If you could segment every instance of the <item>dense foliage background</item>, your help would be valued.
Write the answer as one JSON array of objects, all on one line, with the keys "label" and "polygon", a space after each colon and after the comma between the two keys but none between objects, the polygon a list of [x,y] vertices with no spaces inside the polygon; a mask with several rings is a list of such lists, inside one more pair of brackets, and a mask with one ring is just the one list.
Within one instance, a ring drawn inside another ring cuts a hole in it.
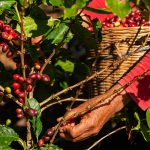
[{"label": "dense foliage background", "polygon": [[[132,103],[108,123],[101,133],[94,138],[88,140],[80,143],[73,143],[65,141],[56,136],[39,146],[39,140],[44,136],[46,132],[57,124],[56,118],[63,115],[66,111],[66,107],[70,105],[71,101],[77,98],[77,102],[73,105],[76,106],[89,98],[87,92],[87,83],[85,79],[92,74],[90,64],[92,59],[87,57],[87,52],[91,49],[97,49],[98,43],[101,42],[102,36],[101,32],[102,24],[96,19],[86,23],[94,29],[82,27],[82,23],[86,21],[81,16],[82,10],[88,10],[93,12],[105,14],[113,12],[123,20],[131,11],[130,2],[129,0],[122,2],[118,0],[107,0],[108,9],[96,9],[88,7],[89,0],[70,0],[66,1],[62,0],[0,0],[0,26],[1,34],[0,38],[1,50],[2,51],[0,55],[7,55],[6,59],[0,63],[0,98],[1,102],[0,111],[0,122],[1,126],[0,131],[0,149],[8,150],[13,148],[16,149],[39,149],[44,150],[51,146],[51,150],[62,149],[71,149],[76,148],[84,149],[91,145],[95,140],[113,130],[112,121],[116,126],[127,125],[129,130],[118,135],[121,140],[119,141],[125,141],[122,146],[126,145],[129,148],[139,143],[146,148],[149,147],[150,135],[149,136],[150,126],[150,108],[145,113]],[[140,10],[144,12],[146,21],[149,21],[150,9],[150,4],[149,0],[136,0],[135,3]],[[23,80],[19,79],[19,86],[24,93],[17,95],[15,90],[19,88],[14,85],[14,75],[18,74],[23,78]],[[117,136],[112,137],[103,143],[98,145],[98,148],[102,149],[107,147],[107,143],[113,144],[118,142]],[[26,78],[34,80],[29,88]],[[21,114],[18,110],[20,116],[16,115],[16,111],[17,107],[22,109]],[[8,64],[15,65],[17,62],[17,68],[10,69]],[[3,25],[11,27],[11,34],[9,29],[4,29]],[[36,115],[31,112],[31,109],[36,110]],[[7,45],[6,52],[3,48]],[[37,37],[37,42],[33,42]],[[85,83],[80,82],[84,79]],[[30,77],[34,74],[36,77]],[[9,46],[9,54],[7,52]],[[12,63],[12,58],[15,63]]]}]

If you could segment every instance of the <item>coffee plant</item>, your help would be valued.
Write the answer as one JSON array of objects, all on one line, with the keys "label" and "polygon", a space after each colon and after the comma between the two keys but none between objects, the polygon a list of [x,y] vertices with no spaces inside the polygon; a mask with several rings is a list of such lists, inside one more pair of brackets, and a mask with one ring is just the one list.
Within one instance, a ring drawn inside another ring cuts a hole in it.
[{"label": "coffee plant", "polygon": [[[55,150],[60,150],[59,145],[55,144],[59,127],[76,123],[76,119],[73,117],[58,124],[51,116],[55,118],[59,116],[63,116],[66,110],[66,106],[62,105],[63,102],[72,101],[67,108],[72,106],[75,100],[80,101],[84,96],[84,86],[86,82],[91,79],[86,77],[90,75],[90,68],[88,65],[88,60],[86,57],[86,51],[97,48],[97,42],[100,42],[101,28],[117,27],[121,26],[126,27],[131,27],[143,25],[150,26],[146,16],[143,20],[140,14],[140,10],[131,12],[131,8],[127,0],[125,4],[117,0],[107,0],[108,9],[96,9],[88,7],[89,0],[72,0],[68,1],[60,0],[1,0],[0,3],[0,84],[0,97],[1,109],[5,108],[1,114],[8,117],[0,117],[0,149],[5,149],[5,150],[21,148],[29,150],[31,149],[44,150],[48,149]],[[113,18],[107,18],[102,24],[96,19],[90,22],[85,21],[81,16],[84,9],[98,13],[103,14],[114,12],[116,16]],[[139,113],[136,107],[134,115],[138,124],[131,129],[140,131],[148,142],[150,138],[148,134],[149,128],[147,128],[147,132],[145,132],[140,124],[142,124]],[[148,11],[150,7],[149,0],[144,0],[142,1],[138,1],[136,5],[144,11]],[[76,51],[80,51],[79,55],[75,55],[71,48],[70,43],[72,43],[76,40],[77,42]],[[22,126],[25,126],[25,130],[19,130],[17,123],[23,120],[25,120]],[[84,21],[90,26],[86,28],[81,25]],[[150,115],[149,110],[146,113],[147,120],[149,120]],[[61,109],[55,108],[55,104],[61,105]],[[125,120],[131,125],[129,117]],[[4,110],[9,106],[9,111]],[[120,13],[123,8],[124,12]],[[147,127],[150,127],[149,122]],[[48,7],[48,10],[44,9]]]}]

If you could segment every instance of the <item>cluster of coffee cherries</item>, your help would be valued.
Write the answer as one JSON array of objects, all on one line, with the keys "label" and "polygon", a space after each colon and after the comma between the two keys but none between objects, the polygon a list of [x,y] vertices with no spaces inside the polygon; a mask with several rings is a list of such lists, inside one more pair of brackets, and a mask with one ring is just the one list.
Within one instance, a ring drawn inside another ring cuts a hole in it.
[{"label": "cluster of coffee cherries", "polygon": [[37,142],[38,147],[42,147],[45,143],[45,142],[49,141],[54,133],[54,128],[53,127],[48,129],[47,130],[45,134],[42,138],[38,140],[38,144]]},{"label": "cluster of coffee cherries", "polygon": [[[51,138],[54,133],[54,128],[53,127],[48,129],[47,130],[44,136],[40,139],[39,139],[37,144],[40,148],[41,147],[43,146],[45,142],[50,141]],[[73,117],[72,119],[70,119],[65,122],[61,125],[61,127],[64,126],[73,126],[75,123],[75,121]]]},{"label": "cluster of coffee cherries", "polygon": [[[28,78],[24,79],[20,74],[14,74],[13,77],[13,81],[14,81],[11,86],[13,88],[13,92],[17,98],[20,103],[24,104],[25,102],[25,98],[29,92],[32,92],[35,81],[40,80],[45,81],[43,82],[48,82],[50,81],[50,77],[46,74],[42,74],[42,75],[39,73],[33,73],[29,75]],[[38,112],[37,110],[30,108],[28,108],[25,110],[26,114],[27,114],[32,117],[35,116],[37,116]],[[23,110],[21,108],[17,108],[16,111],[18,119],[19,118],[23,118],[24,116]]]},{"label": "cluster of coffee cherries", "polygon": [[49,82],[50,81],[50,77],[47,74],[33,73],[29,75],[28,78],[24,79],[20,74],[14,74],[13,77],[13,81],[14,81],[11,86],[12,86],[14,94],[17,96],[18,100],[20,103],[24,103],[24,99],[27,94],[28,93],[32,91],[33,90],[33,86],[35,82],[35,81],[40,80],[45,82]]},{"label": "cluster of coffee cherries", "polygon": [[1,39],[0,46],[2,46],[2,52],[5,53],[7,54],[5,55],[9,58],[12,57],[14,53],[14,49],[12,49],[12,41],[14,41],[18,39],[19,38],[19,34],[13,29],[12,28],[10,25],[6,24],[1,20],[0,21],[0,29],[1,33],[0,37]]},{"label": "cluster of coffee cherries", "polygon": [[131,11],[131,13],[126,17],[125,17],[122,21],[120,17],[116,16],[115,16],[112,18],[108,18],[108,17],[103,21],[102,26],[103,28],[107,28],[120,27],[130,27],[145,26],[150,26],[150,22],[149,24],[142,16],[140,10],[134,10],[136,11]]},{"label": "cluster of coffee cherries", "polygon": [[24,118],[24,114],[26,114],[30,117],[37,116],[38,114],[38,110],[31,108],[26,108],[23,112],[23,109],[21,108],[16,108],[16,112],[17,116],[19,119]]}]

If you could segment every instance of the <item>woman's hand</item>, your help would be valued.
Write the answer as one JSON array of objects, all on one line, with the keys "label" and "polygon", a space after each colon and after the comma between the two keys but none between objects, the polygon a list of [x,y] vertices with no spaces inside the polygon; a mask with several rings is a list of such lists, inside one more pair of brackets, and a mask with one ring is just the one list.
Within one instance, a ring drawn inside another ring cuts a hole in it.
[{"label": "woman's hand", "polygon": [[[115,96],[115,98],[111,101],[105,104],[103,104],[85,114],[80,118],[80,122],[78,124],[72,123],[68,125],[63,125],[65,126],[60,127],[60,137],[74,142],[80,141],[95,135],[99,132],[106,122],[117,112],[123,108],[126,103],[123,98],[126,94],[125,90],[121,93],[117,95],[119,96]],[[74,114],[78,112],[80,112],[85,109],[87,109],[88,106],[93,104],[98,101],[104,97],[104,95],[100,96],[98,96],[90,100],[71,110],[64,118],[68,118]],[[59,118],[58,121],[61,121],[62,119],[63,118]],[[114,87],[117,87],[121,85],[118,85]],[[111,90],[110,92],[112,92]]]}]

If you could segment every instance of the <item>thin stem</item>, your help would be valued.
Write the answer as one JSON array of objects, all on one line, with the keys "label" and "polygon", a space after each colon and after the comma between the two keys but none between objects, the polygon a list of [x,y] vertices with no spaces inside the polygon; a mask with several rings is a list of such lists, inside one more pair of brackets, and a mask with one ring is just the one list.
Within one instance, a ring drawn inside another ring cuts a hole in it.
[{"label": "thin stem", "polygon": [[[74,97],[71,97],[69,98],[58,100],[49,104],[45,106],[41,109],[42,112],[46,109],[56,104],[61,104],[62,102],[73,101],[74,99]],[[80,102],[84,102],[88,100],[86,99],[76,99],[76,101]]]},{"label": "thin stem", "polygon": [[93,144],[87,149],[85,150],[90,150],[102,141],[106,138],[117,132],[119,132],[121,130],[126,129],[126,126],[121,126],[123,127],[120,127],[113,131],[107,134],[101,138]]},{"label": "thin stem", "polygon": [[17,2],[14,6],[16,13],[18,17],[19,23],[21,22],[21,18],[17,7]]},{"label": "thin stem", "polygon": [[24,21],[23,22],[24,14],[24,10],[25,12],[24,7],[20,8],[22,9],[21,14],[21,20],[20,24],[21,30],[21,51],[20,55],[21,59],[22,73],[24,78],[26,78],[25,67],[24,56],[25,52],[24,45],[24,29],[23,25]]},{"label": "thin stem", "polygon": [[27,150],[30,150],[33,144],[32,136],[31,135],[31,125],[29,119],[27,119]]},{"label": "thin stem", "polygon": [[48,56],[48,60],[47,58],[46,60],[40,71],[40,74],[42,74],[42,73],[46,67],[50,62],[52,58],[55,54],[57,50],[58,49],[53,49],[53,51],[49,57]]}]

